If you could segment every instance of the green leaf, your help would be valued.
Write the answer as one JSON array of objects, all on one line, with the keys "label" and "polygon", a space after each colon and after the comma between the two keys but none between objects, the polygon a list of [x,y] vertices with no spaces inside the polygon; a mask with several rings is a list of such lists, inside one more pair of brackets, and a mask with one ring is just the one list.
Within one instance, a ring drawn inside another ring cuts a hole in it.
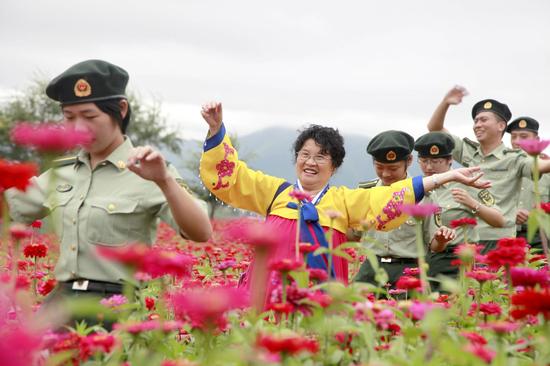
[{"label": "green leaf", "polygon": [[[532,241],[539,227],[539,217],[537,216],[540,216],[537,210],[531,210],[529,214],[527,222],[528,226],[528,242]],[[546,229],[545,232],[547,232]]]},{"label": "green leaf", "polygon": [[290,276],[294,279],[300,288],[307,288],[309,283],[309,273],[306,271],[292,271],[288,273],[290,274]]}]

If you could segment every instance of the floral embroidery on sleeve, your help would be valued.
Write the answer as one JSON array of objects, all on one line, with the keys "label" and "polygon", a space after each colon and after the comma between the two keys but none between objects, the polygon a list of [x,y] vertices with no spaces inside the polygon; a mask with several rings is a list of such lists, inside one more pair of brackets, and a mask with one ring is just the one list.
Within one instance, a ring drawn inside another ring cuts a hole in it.
[{"label": "floral embroidery on sleeve", "polygon": [[218,181],[212,189],[217,190],[228,187],[230,183],[223,183],[222,180],[223,177],[230,177],[233,173],[234,168],[235,166],[235,162],[232,162],[227,159],[228,156],[234,154],[234,149],[224,142],[223,144],[225,153],[224,155],[224,159],[219,162],[216,166],[217,173],[218,177]]},{"label": "floral embroidery on sleeve", "polygon": [[400,216],[402,213],[401,209],[403,205],[405,197],[405,194],[408,190],[408,188],[403,188],[402,190],[393,193],[392,198],[381,211],[386,215],[386,219],[382,219],[382,215],[377,215],[376,219],[377,221],[377,230],[382,230],[387,223],[391,221]]}]

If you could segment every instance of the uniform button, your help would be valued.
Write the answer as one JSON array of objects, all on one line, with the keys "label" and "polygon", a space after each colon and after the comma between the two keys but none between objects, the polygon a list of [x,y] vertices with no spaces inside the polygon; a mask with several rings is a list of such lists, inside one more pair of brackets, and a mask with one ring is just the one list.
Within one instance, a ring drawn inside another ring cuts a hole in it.
[{"label": "uniform button", "polygon": [[72,251],[76,251],[76,245],[71,245],[71,249]]},{"label": "uniform button", "polygon": [[72,220],[73,225],[76,224],[76,220],[74,217]]},{"label": "uniform button", "polygon": [[117,160],[117,164],[116,162],[118,168],[121,169],[125,169],[126,167],[126,163],[124,161],[120,160],[118,162]]},{"label": "uniform button", "polygon": [[113,211],[116,207],[115,205],[111,203],[112,204],[109,204],[107,208],[108,208],[109,211]]},{"label": "uniform button", "polygon": [[79,199],[82,200],[84,199],[84,196],[82,195],[80,195]]},{"label": "uniform button", "polygon": [[71,271],[71,275],[74,277],[76,277],[76,272],[72,271]]},{"label": "uniform button", "polygon": [[521,190],[524,190],[524,187],[521,187]]}]

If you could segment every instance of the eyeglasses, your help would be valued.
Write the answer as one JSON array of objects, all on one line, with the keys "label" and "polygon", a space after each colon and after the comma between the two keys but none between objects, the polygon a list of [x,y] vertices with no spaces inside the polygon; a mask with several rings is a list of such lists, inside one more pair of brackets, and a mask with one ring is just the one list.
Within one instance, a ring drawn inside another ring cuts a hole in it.
[{"label": "eyeglasses", "polygon": [[297,160],[303,162],[305,162],[311,158],[312,158],[315,163],[319,165],[323,165],[329,163],[331,159],[331,157],[326,155],[310,155],[309,153],[305,152],[298,152],[297,156]]},{"label": "eyeglasses", "polygon": [[420,164],[425,166],[429,165],[434,166],[440,166],[448,163],[448,160],[443,158],[418,158],[419,165]]}]

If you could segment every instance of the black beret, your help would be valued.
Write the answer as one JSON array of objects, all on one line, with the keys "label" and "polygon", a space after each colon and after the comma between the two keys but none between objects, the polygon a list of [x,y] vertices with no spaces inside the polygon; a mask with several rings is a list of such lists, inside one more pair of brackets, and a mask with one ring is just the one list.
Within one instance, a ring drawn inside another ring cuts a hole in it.
[{"label": "black beret", "polygon": [[116,98],[126,98],[125,94],[125,90],[129,77],[128,73],[123,69],[106,61],[98,60],[88,60],[79,63],[71,67],[51,81],[46,88],[46,93],[50,98],[63,104],[73,104],[98,101]]},{"label": "black beret", "polygon": [[375,160],[384,163],[392,163],[398,161],[405,160],[412,152],[414,145],[414,138],[408,134],[402,131],[388,130],[390,131],[385,131],[375,136],[369,143],[367,147],[367,153],[373,156]]},{"label": "black beret", "polygon": [[473,120],[480,112],[490,111],[498,115],[506,122],[510,120],[512,115],[510,110],[507,105],[499,102],[493,99],[486,99],[478,102],[473,106],[472,111],[472,116]]},{"label": "black beret", "polygon": [[510,133],[515,130],[526,130],[534,132],[538,134],[539,124],[536,120],[530,117],[519,117],[514,120],[507,126],[506,131]]},{"label": "black beret", "polygon": [[418,153],[419,157],[447,157],[451,155],[455,145],[453,138],[449,134],[442,132],[431,132],[421,136],[416,140],[414,148]]}]

